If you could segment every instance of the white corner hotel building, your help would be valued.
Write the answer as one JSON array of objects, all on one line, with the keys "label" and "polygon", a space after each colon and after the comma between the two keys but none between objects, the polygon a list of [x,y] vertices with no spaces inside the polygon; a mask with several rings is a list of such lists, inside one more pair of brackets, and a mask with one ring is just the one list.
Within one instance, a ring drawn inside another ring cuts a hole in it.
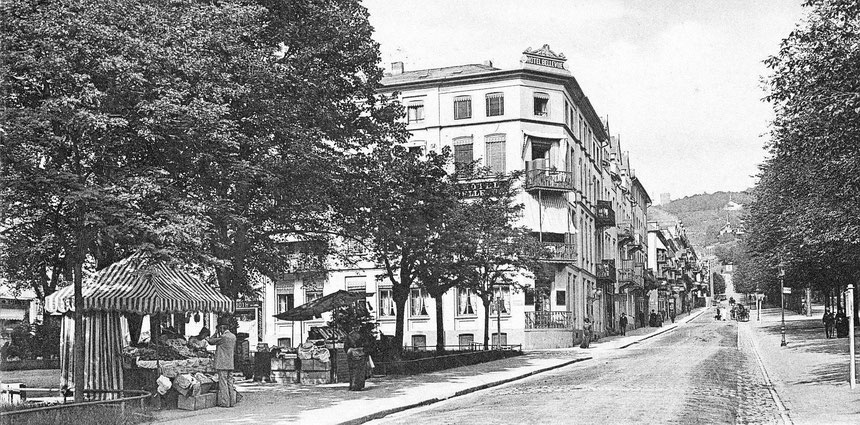
[{"label": "white corner hotel building", "polygon": [[[458,164],[476,161],[496,172],[527,171],[519,201],[526,207],[521,221],[554,253],[543,261],[555,280],[536,289],[533,281],[523,278],[527,291],[501,287],[496,294],[503,299],[500,315],[493,305],[490,324],[491,343],[498,342],[500,326],[502,344],[522,344],[524,349],[566,347],[578,343],[585,315],[593,318],[597,334],[612,326],[605,322],[613,302],[606,302],[605,292],[615,292],[616,287],[599,285],[595,274],[604,254],[616,251],[594,220],[598,197],[614,192],[614,187],[603,188],[604,156],[610,147],[606,129],[577,82],[566,68],[564,55],[556,54],[546,44],[539,50],[526,49],[518,69],[499,70],[488,63],[404,72],[403,63],[394,63],[392,72],[383,78],[381,93],[397,93],[407,112],[410,149],[425,152],[450,147]],[[266,284],[257,315],[260,323],[246,323],[252,343],[257,340],[273,345],[294,346],[305,339],[310,326],[323,326],[329,317],[302,323],[276,320],[273,315],[337,290],[364,290],[374,295],[366,301],[383,334],[394,335],[396,314],[388,280],[376,278],[383,271],[368,263],[365,267],[334,267],[322,277],[309,278],[300,273]],[[479,298],[468,291],[455,289],[444,295],[445,345],[467,345],[484,341],[483,306]],[[415,286],[406,307],[404,345],[433,347],[437,341],[434,300]],[[481,181],[474,181],[471,188],[480,191]]]}]

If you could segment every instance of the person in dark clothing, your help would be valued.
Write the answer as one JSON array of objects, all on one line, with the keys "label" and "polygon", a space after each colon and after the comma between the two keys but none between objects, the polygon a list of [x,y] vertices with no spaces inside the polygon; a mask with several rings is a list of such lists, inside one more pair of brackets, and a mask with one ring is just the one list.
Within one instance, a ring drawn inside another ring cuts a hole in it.
[{"label": "person in dark clothing", "polygon": [[657,313],[653,310],[652,310],[649,317],[649,326],[652,327],[657,327],[657,320],[658,322]]},{"label": "person in dark clothing", "polygon": [[619,326],[621,331],[621,335],[624,336],[626,335],[626,327],[628,323],[628,320],[626,315],[627,314],[622,312],[619,321]]},{"label": "person in dark clothing", "polygon": [[360,330],[356,329],[349,333],[346,338],[344,344],[344,348],[346,352],[350,379],[349,391],[359,391],[363,389],[365,385],[368,361],[366,351],[365,353],[367,342],[365,336]]},{"label": "person in dark clothing", "polygon": [[841,338],[848,337],[849,327],[848,319],[846,315],[845,311],[840,309],[837,313],[835,317],[835,321],[836,337]]},{"label": "person in dark clothing", "polygon": [[825,309],[825,312],[822,319],[825,327],[825,333],[827,338],[829,339],[833,337],[833,333],[835,321],[836,320],[834,315],[829,309]]}]

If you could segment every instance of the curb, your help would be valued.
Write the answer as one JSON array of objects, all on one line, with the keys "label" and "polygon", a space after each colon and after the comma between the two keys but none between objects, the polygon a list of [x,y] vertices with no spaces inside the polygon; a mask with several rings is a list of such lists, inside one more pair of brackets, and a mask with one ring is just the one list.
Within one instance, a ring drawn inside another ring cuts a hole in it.
[{"label": "curb", "polygon": [[407,405],[388,409],[361,417],[340,423],[340,425],[355,425],[382,418],[386,416],[408,410],[433,404],[489,388],[501,385],[555,369],[563,367],[576,363],[592,359],[592,357],[585,357],[567,361],[520,375],[488,383],[458,391],[447,397],[438,397]]}]

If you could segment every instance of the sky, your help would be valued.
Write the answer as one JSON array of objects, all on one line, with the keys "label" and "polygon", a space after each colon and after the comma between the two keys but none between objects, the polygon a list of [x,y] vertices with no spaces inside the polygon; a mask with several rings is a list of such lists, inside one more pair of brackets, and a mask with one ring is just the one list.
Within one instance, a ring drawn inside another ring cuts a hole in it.
[{"label": "sky", "polygon": [[524,49],[549,44],[553,51],[566,55],[568,67],[601,117],[608,117],[612,134],[621,136],[622,149],[630,152],[631,165],[656,204],[662,193],[670,193],[672,199],[707,192],[743,190],[754,186],[757,165],[763,161],[773,107],[763,101],[769,71],[762,61],[778,52],[779,43],[801,22],[807,11],[801,7],[802,0],[768,0],[666,1],[662,0],[466,1],[365,0],[385,65],[402,60],[406,71],[491,61],[501,69],[517,68]]}]

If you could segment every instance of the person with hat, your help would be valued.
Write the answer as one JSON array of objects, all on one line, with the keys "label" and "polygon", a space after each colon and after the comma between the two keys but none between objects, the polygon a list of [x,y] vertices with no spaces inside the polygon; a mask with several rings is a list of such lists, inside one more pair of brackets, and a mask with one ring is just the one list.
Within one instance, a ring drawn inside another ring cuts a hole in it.
[{"label": "person with hat", "polygon": [[230,322],[229,318],[221,318],[218,323],[216,334],[211,337],[207,340],[209,344],[216,346],[214,365],[218,375],[218,389],[216,405],[222,407],[233,407],[237,402],[237,395],[233,380],[232,374],[234,366],[234,355],[236,344],[236,337],[229,329]]}]

